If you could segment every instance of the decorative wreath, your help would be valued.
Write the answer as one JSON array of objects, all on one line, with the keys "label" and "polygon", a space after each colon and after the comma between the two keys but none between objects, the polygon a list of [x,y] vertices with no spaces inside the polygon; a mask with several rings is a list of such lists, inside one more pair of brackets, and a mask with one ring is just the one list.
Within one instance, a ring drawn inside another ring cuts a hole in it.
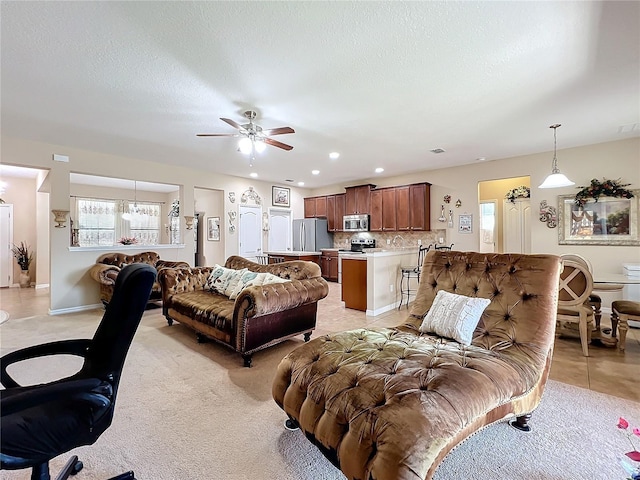
[{"label": "decorative wreath", "polygon": [[590,185],[585,187],[580,186],[581,190],[575,195],[575,205],[581,208],[592,198],[597,203],[600,196],[608,197],[627,198],[629,199],[634,197],[633,193],[625,188],[631,184],[621,184],[620,179],[616,180],[611,180],[605,179],[601,182],[594,178],[591,181]]},{"label": "decorative wreath", "polygon": [[522,185],[509,191],[504,197],[513,203],[515,203],[516,198],[530,198],[530,188],[526,186]]}]

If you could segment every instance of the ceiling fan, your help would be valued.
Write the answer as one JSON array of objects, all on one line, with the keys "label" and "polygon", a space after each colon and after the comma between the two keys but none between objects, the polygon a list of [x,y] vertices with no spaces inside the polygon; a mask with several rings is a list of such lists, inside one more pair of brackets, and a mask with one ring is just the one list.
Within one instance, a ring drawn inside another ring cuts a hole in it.
[{"label": "ceiling fan", "polygon": [[276,135],[295,133],[293,129],[289,127],[282,127],[265,130],[260,126],[252,122],[256,117],[256,111],[249,110],[244,112],[244,115],[250,122],[241,125],[233,120],[226,118],[220,118],[220,119],[238,130],[238,133],[220,133],[196,134],[200,137],[222,137],[227,136],[240,138],[239,144],[239,148],[242,153],[251,154],[252,160],[254,152],[260,153],[265,149],[266,145],[271,145],[289,151],[294,147],[268,137]]}]

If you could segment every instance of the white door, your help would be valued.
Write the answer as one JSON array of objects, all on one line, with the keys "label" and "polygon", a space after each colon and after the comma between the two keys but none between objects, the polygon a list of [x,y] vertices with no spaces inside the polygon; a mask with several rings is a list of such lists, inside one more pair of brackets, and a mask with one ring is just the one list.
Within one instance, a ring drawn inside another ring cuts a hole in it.
[{"label": "white door", "polygon": [[11,247],[13,243],[13,205],[9,204],[0,204],[0,287],[7,287],[12,285],[13,281],[12,277],[13,269],[13,255],[11,251]]},{"label": "white door", "polygon": [[479,232],[480,236],[479,243],[481,253],[492,253],[496,251],[496,247],[495,243],[496,237],[496,224],[497,204],[496,200],[492,200],[488,201],[480,201],[480,221]]},{"label": "white door", "polygon": [[288,251],[292,249],[292,223],[291,210],[271,209],[269,211],[269,226],[268,247],[269,251]]},{"label": "white door", "polygon": [[261,227],[262,211],[261,207],[253,206],[240,206],[239,209],[240,216],[238,229],[239,239],[239,255],[250,260],[256,260],[256,256],[262,253],[262,234]]},{"label": "white door", "polygon": [[503,225],[504,247],[504,253],[531,253],[531,211],[529,199],[516,199],[515,203],[505,199],[504,208],[504,220]]}]

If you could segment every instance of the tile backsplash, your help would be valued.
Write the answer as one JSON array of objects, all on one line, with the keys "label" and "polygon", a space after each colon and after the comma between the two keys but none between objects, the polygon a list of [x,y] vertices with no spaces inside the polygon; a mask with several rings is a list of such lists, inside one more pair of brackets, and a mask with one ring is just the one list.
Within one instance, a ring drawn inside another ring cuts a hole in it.
[{"label": "tile backsplash", "polygon": [[441,230],[412,232],[413,231],[393,232],[356,232],[358,233],[338,232],[334,233],[333,242],[334,248],[350,248],[351,240],[355,238],[371,238],[376,239],[376,248],[392,248],[415,247],[419,247],[419,240],[423,246],[431,244],[443,245],[447,244],[446,229]]}]

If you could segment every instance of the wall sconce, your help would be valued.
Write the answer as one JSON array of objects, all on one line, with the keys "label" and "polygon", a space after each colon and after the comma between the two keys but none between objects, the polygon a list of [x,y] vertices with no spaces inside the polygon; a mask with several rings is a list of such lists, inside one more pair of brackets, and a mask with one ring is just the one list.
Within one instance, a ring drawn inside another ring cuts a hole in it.
[{"label": "wall sconce", "polygon": [[540,213],[539,220],[546,223],[548,228],[553,228],[557,227],[557,211],[555,207],[548,205],[546,200],[542,200],[540,203]]},{"label": "wall sconce", "polygon": [[56,228],[65,228],[66,226],[67,216],[70,212],[67,210],[53,210],[51,211],[54,216],[54,221],[57,222]]},{"label": "wall sconce", "polygon": [[438,217],[438,221],[442,222],[446,222],[445,211],[444,205],[441,205],[441,213],[439,219]]},{"label": "wall sconce", "polygon": [[184,218],[185,218],[186,226],[186,230],[192,230],[193,228],[194,216],[189,216],[185,215]]},{"label": "wall sconce", "polygon": [[232,223],[236,220],[237,216],[237,213],[234,211],[230,211],[228,212],[229,220],[229,232],[233,234],[236,228],[234,224]]}]

